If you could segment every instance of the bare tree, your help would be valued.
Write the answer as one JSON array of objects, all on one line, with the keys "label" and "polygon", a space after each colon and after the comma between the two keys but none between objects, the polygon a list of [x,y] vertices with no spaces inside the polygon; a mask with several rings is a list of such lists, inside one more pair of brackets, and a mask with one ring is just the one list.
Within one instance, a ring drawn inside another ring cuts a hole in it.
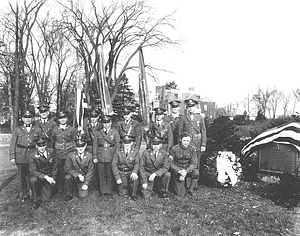
[{"label": "bare tree", "polygon": [[68,31],[72,33],[73,37],[72,43],[74,47],[79,47],[79,51],[83,60],[86,76],[86,86],[89,86],[92,76],[98,81],[100,63],[99,58],[99,52],[102,45],[108,56],[105,65],[105,71],[108,85],[111,85],[111,101],[116,95],[118,86],[126,70],[139,68],[131,64],[132,60],[140,48],[150,47],[163,49],[168,46],[178,46],[179,42],[170,38],[164,33],[164,29],[173,29],[172,22],[172,14],[159,19],[153,18],[153,9],[145,3],[148,2],[141,0],[132,3],[126,2],[111,3],[107,6],[96,4],[96,1],[91,1],[91,11],[86,13],[87,4],[85,4],[85,8],[78,3],[71,1],[63,6],[65,10],[63,23],[64,22]]},{"label": "bare tree", "polygon": [[257,93],[253,94],[252,96],[252,100],[255,104],[257,108],[257,110],[261,112],[264,117],[266,115],[266,111],[270,108],[270,99],[272,95],[276,89],[274,88],[266,88],[264,89],[259,87]]},{"label": "bare tree", "polygon": [[288,95],[283,94],[282,100],[283,110],[283,116],[286,117],[288,113],[288,110],[292,95],[291,94],[291,93],[286,94]]},{"label": "bare tree", "polygon": [[300,100],[300,89],[298,88],[294,90],[293,91],[293,97],[294,95],[293,103],[293,107],[292,112],[294,115],[296,111],[296,107]]},{"label": "bare tree", "polygon": [[275,118],[276,118],[276,114],[278,107],[279,103],[282,101],[283,97],[283,92],[278,90],[275,88],[271,91],[269,101],[269,107],[268,105],[267,109],[269,112],[270,117]]}]

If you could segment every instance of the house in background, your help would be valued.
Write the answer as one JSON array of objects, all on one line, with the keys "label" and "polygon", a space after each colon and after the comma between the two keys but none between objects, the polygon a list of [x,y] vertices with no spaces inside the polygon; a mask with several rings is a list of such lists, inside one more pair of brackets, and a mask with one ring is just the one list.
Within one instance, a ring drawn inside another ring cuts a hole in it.
[{"label": "house in background", "polygon": [[208,98],[204,96],[203,97],[195,92],[195,90],[193,87],[189,88],[188,92],[181,93],[181,91],[179,90],[165,90],[163,87],[165,86],[157,86],[155,99],[153,102],[153,108],[157,107],[161,107],[166,109],[169,115],[171,111],[170,106],[168,103],[173,100],[177,100],[181,101],[180,108],[180,113],[184,115],[186,111],[184,101],[187,99],[193,99],[199,102],[196,108],[196,113],[200,114],[205,118],[209,119],[210,121],[216,118],[216,106],[215,102]]}]

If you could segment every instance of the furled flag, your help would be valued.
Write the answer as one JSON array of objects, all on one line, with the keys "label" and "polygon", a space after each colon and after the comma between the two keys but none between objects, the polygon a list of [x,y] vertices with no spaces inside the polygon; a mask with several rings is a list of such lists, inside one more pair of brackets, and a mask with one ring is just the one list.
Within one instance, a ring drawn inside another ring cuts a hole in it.
[{"label": "furled flag", "polygon": [[[83,86],[82,75],[78,72],[76,78],[76,118],[76,127],[82,127],[83,125],[83,123],[84,109],[88,107],[85,94],[83,90]],[[78,69],[79,71],[79,59],[78,50],[77,52],[77,61]]]},{"label": "furled flag", "polygon": [[242,155],[246,155],[250,154],[257,150],[263,145],[273,142],[283,144],[289,144],[293,146],[299,150],[300,152],[300,124],[296,122],[291,122],[293,123],[284,124],[265,131],[253,139],[247,144],[245,145],[241,151]]},{"label": "furled flag", "polygon": [[113,113],[112,105],[109,91],[106,79],[105,70],[105,64],[103,52],[103,47],[101,44],[100,48],[100,52],[99,55],[100,59],[99,74],[99,91],[101,103],[102,110],[104,115],[112,115]]},{"label": "furled flag", "polygon": [[146,77],[144,59],[142,49],[141,47],[139,50],[139,97],[140,103],[139,101],[140,109],[140,114],[144,125],[147,126],[149,125],[150,121],[149,112],[150,106],[149,99],[149,95]]}]

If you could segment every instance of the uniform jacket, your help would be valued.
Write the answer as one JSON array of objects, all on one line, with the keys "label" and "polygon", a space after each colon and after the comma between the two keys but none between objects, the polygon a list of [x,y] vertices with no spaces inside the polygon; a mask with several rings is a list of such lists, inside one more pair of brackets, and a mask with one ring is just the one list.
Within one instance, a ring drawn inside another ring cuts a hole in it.
[{"label": "uniform jacket", "polygon": [[142,137],[142,133],[140,125],[137,121],[130,119],[129,123],[125,125],[125,121],[119,121],[116,126],[116,128],[120,136],[121,137],[127,135],[135,137],[135,148],[137,148],[139,150],[141,146]]},{"label": "uniform jacket", "polygon": [[35,144],[33,141],[41,136],[42,132],[40,128],[33,126],[31,128],[29,132],[27,130],[24,125],[23,125],[14,129],[11,140],[9,151],[9,158],[11,159],[15,159],[16,163],[29,163],[29,157],[31,153],[35,150]]},{"label": "uniform jacket", "polygon": [[170,124],[173,134],[173,145],[174,145],[178,144],[180,135],[182,132],[182,130],[179,130],[183,127],[182,123],[183,117],[180,113],[179,116],[175,118],[171,115],[166,116],[162,119],[165,121]]},{"label": "uniform jacket", "polygon": [[[162,121],[161,125],[159,127],[156,122],[151,122],[150,125],[148,132],[148,135],[151,136],[156,136],[161,137],[163,141],[163,149],[164,149],[168,151],[173,145],[173,133],[171,127],[169,123],[165,121]],[[166,147],[165,149],[164,147],[165,145]]]},{"label": "uniform jacket", "polygon": [[55,150],[47,148],[49,149],[46,149],[47,155],[47,157],[44,156],[40,154],[37,150],[32,153],[31,154],[29,158],[29,164],[30,176],[39,178],[40,180],[44,179],[45,175],[49,176],[55,179],[56,179],[58,168],[57,163],[57,159],[55,155],[54,151]]},{"label": "uniform jacket", "polygon": [[75,128],[72,127],[67,125],[66,129],[64,130],[63,130],[58,126],[55,127],[52,131],[51,140],[52,146],[54,149],[56,153],[57,158],[60,159],[65,159],[67,154],[72,151],[74,150],[74,142],[76,135],[76,133]]},{"label": "uniform jacket", "polygon": [[150,174],[155,173],[159,176],[161,176],[169,170],[170,166],[169,154],[165,151],[161,149],[158,152],[156,158],[152,149],[146,149],[142,154],[140,160],[140,173],[142,184],[147,182],[147,175],[152,175]]},{"label": "uniform jacket", "polygon": [[120,172],[128,172],[132,171],[132,173],[134,173],[138,174],[139,170],[140,153],[138,149],[132,148],[128,154],[127,157],[124,150],[125,149],[117,150],[113,158],[112,165],[112,171],[114,175],[116,180],[121,179],[120,174]]},{"label": "uniform jacket", "polygon": [[65,163],[64,172],[71,175],[75,178],[77,178],[80,173],[84,176],[84,185],[90,185],[91,182],[93,177],[93,161],[92,154],[84,151],[83,158],[82,160],[77,152],[78,151],[76,151],[68,153]]},{"label": "uniform jacket", "polygon": [[46,144],[48,145],[46,146],[51,147],[51,140],[52,132],[53,128],[57,126],[56,122],[52,120],[47,119],[45,123],[44,124],[40,118],[39,120],[35,121],[35,126],[40,128],[42,132],[42,136],[47,138],[49,139],[49,143]]},{"label": "uniform jacket", "polygon": [[92,126],[92,124],[89,119],[85,122],[84,121],[83,129],[85,137],[86,138],[88,142],[88,146],[92,146],[93,144],[93,139],[94,141],[96,131],[101,130],[102,126],[102,124],[98,122],[97,121],[96,126]]},{"label": "uniform jacket", "polygon": [[108,163],[112,162],[112,160],[116,151],[120,149],[120,137],[116,129],[112,128],[111,128],[107,134],[105,133],[104,129],[100,129],[102,130],[96,132],[94,141],[93,146],[93,157],[94,159],[98,159],[99,162]]},{"label": "uniform jacket", "polygon": [[193,118],[193,121],[190,116],[188,114],[183,117],[182,128],[180,128],[181,131],[190,133],[192,135],[192,139],[191,144],[192,145],[198,150],[200,150],[201,145],[202,146],[206,147],[207,136],[206,133],[206,127],[205,122],[203,118],[200,114],[195,114]]},{"label": "uniform jacket", "polygon": [[177,145],[173,146],[170,151],[171,161],[171,170],[175,170],[177,172],[180,170],[184,169],[188,171],[188,172],[194,169],[197,169],[197,165],[198,161],[197,158],[196,149],[192,146],[191,145],[189,146],[185,149],[179,144]]}]

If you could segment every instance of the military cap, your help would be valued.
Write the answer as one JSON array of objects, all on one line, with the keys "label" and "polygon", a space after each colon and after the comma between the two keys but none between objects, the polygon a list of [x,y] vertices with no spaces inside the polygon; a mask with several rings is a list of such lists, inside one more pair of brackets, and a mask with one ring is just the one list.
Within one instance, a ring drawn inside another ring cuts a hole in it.
[{"label": "military cap", "polygon": [[99,111],[95,110],[93,110],[89,112],[89,114],[91,118],[95,118],[99,116],[100,112],[99,114]]},{"label": "military cap", "polygon": [[125,107],[123,111],[123,115],[127,115],[131,113],[132,112],[129,108]]},{"label": "military cap", "polygon": [[129,135],[125,135],[124,137],[123,135],[121,139],[124,144],[127,144],[133,142],[134,138],[134,137]]},{"label": "military cap", "polygon": [[49,139],[45,137],[41,137],[35,140],[34,141],[38,147],[46,146],[47,144],[47,140]]},{"label": "military cap", "polygon": [[40,111],[38,112],[45,112],[49,111],[50,107],[50,106],[44,104],[39,106],[36,108]]},{"label": "military cap", "polygon": [[155,111],[155,115],[160,115],[165,114],[163,113],[167,110],[163,108],[154,108],[153,110]]},{"label": "military cap", "polygon": [[161,144],[162,142],[162,138],[157,136],[155,136],[151,138],[151,143],[155,145]]},{"label": "military cap", "polygon": [[185,137],[191,137],[191,134],[188,132],[183,132],[180,136],[181,139]]},{"label": "military cap", "polygon": [[74,140],[75,142],[76,147],[83,147],[87,144],[87,140],[85,138],[81,137],[78,138]]},{"label": "military cap", "polygon": [[104,115],[104,117],[103,115],[101,119],[102,123],[107,123],[111,122],[111,118],[112,119],[110,115]]},{"label": "military cap", "polygon": [[174,101],[170,101],[169,104],[170,104],[172,108],[179,107],[179,104],[182,103],[178,100],[172,100]]},{"label": "military cap", "polygon": [[187,107],[192,107],[198,104],[198,102],[196,100],[192,99],[187,99],[184,101]]},{"label": "military cap", "polygon": [[57,117],[59,119],[65,118],[68,117],[68,112],[63,110],[62,110],[58,112]]},{"label": "military cap", "polygon": [[22,115],[22,117],[27,118],[33,118],[34,116],[34,112],[30,110],[25,110]]}]

